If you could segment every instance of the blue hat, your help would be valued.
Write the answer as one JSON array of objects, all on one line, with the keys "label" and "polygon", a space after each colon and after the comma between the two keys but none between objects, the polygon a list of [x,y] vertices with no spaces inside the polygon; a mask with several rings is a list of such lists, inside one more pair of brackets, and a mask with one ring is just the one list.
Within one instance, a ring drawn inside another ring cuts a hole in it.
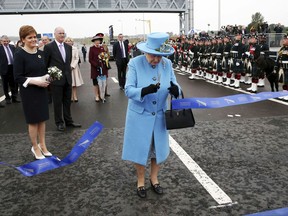
[{"label": "blue hat", "polygon": [[152,33],[150,33],[147,37],[147,41],[145,42],[140,42],[136,45],[138,49],[139,49],[145,53],[157,55],[162,56],[168,56],[173,54],[174,52],[174,48],[170,46],[168,41],[169,37],[170,36],[166,33],[156,32]]}]

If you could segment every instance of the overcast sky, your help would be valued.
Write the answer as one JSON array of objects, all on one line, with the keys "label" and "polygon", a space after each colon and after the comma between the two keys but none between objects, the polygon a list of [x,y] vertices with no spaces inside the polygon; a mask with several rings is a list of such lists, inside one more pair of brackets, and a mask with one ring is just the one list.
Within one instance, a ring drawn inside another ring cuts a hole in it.
[{"label": "overcast sky", "polygon": [[[151,24],[151,32],[158,31],[179,33],[179,14],[148,14],[138,13],[134,14],[128,13],[102,14],[97,13],[93,14],[77,14],[23,15],[0,15],[0,35],[5,34],[9,36],[18,36],[18,30],[22,25],[27,24],[34,26],[38,33],[50,33],[54,31],[55,27],[62,26],[65,30],[68,36],[75,38],[84,37],[91,37],[99,32],[108,33],[109,24],[114,26],[114,36],[121,32],[126,35],[143,34],[144,30],[143,26],[145,26],[145,33],[149,33],[149,27],[148,22],[138,21],[136,20],[150,20]],[[288,27],[287,9],[288,5],[288,0],[237,0],[220,0],[221,10],[220,22],[221,26],[231,24],[246,25],[250,23],[254,13],[260,12],[268,24],[275,23],[280,23]],[[218,0],[194,0],[194,23],[195,29],[207,31],[210,23],[209,30],[218,30]]]}]

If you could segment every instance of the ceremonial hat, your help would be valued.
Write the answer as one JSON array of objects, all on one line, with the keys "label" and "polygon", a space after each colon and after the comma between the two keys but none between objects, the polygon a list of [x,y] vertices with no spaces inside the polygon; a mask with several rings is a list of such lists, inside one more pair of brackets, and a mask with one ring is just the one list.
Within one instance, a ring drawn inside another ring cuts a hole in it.
[{"label": "ceremonial hat", "polygon": [[104,34],[102,33],[97,33],[96,35],[92,37],[91,41],[93,42],[98,39],[102,39],[103,41]]},{"label": "ceremonial hat", "polygon": [[138,49],[139,49],[145,53],[162,56],[168,56],[173,54],[174,52],[174,48],[170,46],[168,42],[169,36],[167,33],[158,32],[154,32],[147,35],[147,41],[141,42],[140,42],[136,45]]}]

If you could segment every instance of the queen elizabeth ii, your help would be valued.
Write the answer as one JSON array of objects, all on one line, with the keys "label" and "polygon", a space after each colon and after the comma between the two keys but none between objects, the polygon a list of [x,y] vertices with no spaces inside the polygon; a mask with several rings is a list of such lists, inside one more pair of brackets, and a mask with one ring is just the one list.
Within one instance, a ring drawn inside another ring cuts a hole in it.
[{"label": "queen elizabeth ii", "polygon": [[145,179],[145,168],[149,161],[151,161],[150,183],[154,192],[158,194],[163,194],[163,189],[158,180],[158,173],[160,169],[160,164],[166,160],[170,152],[168,134],[166,127],[165,117],[164,113],[167,108],[167,99],[170,94],[175,98],[179,97],[180,89],[173,70],[171,61],[167,57],[174,53],[174,49],[167,43],[169,35],[165,33],[156,32],[148,35],[146,42],[141,42],[137,44],[137,48],[145,54],[136,57],[131,60],[128,65],[128,71],[126,76],[125,93],[128,98],[128,104],[126,118],[122,159],[134,162],[137,173],[137,194],[142,198],[146,198]]}]

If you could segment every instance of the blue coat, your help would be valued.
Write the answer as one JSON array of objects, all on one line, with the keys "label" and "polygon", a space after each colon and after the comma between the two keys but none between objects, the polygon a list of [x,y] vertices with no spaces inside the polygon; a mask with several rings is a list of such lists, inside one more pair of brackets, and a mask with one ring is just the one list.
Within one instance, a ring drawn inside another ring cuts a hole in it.
[{"label": "blue coat", "polygon": [[[167,98],[169,93],[168,89],[170,86],[170,81],[178,85],[180,92],[180,88],[177,82],[172,66],[171,61],[163,56],[160,63],[154,68],[147,62],[145,54],[131,59],[128,65],[128,71],[126,76],[125,95],[129,98],[128,103],[124,135],[124,142],[123,146],[122,159],[131,161],[145,166],[148,161],[149,152],[153,133],[154,133],[154,137],[156,154],[156,160],[157,164],[164,162],[167,158],[170,152],[168,134],[166,127],[165,117],[164,113],[167,108]],[[141,89],[151,84],[155,84],[160,81],[160,89],[155,93],[149,94],[141,98]]]}]

